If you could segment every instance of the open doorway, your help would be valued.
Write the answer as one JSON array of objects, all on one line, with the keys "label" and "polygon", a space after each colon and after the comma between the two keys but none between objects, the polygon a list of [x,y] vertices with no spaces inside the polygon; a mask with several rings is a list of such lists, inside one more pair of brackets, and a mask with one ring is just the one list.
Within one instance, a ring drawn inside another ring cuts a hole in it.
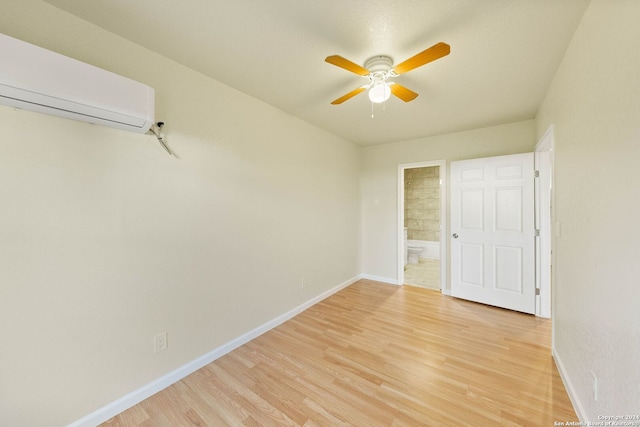
[{"label": "open doorway", "polygon": [[446,161],[433,161],[398,165],[398,284],[412,285],[446,292],[446,250],[445,246],[446,218]]}]

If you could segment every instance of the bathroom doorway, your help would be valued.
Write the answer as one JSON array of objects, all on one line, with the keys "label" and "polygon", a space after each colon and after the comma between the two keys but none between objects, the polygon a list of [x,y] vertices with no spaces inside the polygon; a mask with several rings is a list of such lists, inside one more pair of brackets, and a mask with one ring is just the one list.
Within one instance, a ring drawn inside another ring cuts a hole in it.
[{"label": "bathroom doorway", "polygon": [[445,218],[446,208],[446,161],[435,161],[399,165],[398,174],[398,283],[439,290],[446,294],[446,223]]}]

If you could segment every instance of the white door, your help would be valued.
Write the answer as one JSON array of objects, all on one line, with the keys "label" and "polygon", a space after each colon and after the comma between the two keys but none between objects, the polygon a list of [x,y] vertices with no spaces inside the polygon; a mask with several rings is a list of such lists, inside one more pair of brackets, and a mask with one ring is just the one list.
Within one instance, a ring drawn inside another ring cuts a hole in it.
[{"label": "white door", "polygon": [[534,153],[513,155],[451,162],[451,296],[533,314],[535,310],[534,195]]}]

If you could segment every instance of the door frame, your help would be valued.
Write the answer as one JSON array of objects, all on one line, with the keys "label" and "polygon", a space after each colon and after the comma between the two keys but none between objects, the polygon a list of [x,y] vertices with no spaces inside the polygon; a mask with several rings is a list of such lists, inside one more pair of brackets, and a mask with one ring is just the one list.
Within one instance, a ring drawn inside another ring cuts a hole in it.
[{"label": "door frame", "polygon": [[437,160],[400,164],[398,165],[397,180],[398,192],[397,209],[397,282],[399,286],[404,284],[404,195],[404,170],[409,169],[439,166],[440,192],[440,236],[439,240],[440,262],[440,291],[444,294],[449,295],[449,291],[447,287],[447,268],[448,264],[447,251],[447,217],[446,213],[447,199],[447,175],[446,160]]},{"label": "door frame", "polygon": [[[539,172],[539,176],[536,180],[535,202],[536,210],[536,228],[540,230],[540,235],[536,240],[536,286],[540,291],[536,298],[536,316],[547,318],[552,318],[552,283],[554,283],[554,259],[555,245],[553,232],[554,188],[554,125],[551,124],[537,143],[535,149],[535,169]],[[539,153],[548,153],[548,156],[543,156]],[[549,216],[543,217],[546,210]],[[548,187],[540,184],[548,183]]]}]

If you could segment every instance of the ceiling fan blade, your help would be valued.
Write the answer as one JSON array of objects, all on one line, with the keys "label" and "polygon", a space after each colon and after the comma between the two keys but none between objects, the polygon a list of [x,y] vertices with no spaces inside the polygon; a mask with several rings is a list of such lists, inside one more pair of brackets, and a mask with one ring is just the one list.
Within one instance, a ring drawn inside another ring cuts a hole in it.
[{"label": "ceiling fan blade", "polygon": [[366,90],[366,86],[364,87],[360,87],[354,90],[331,102],[332,105],[336,105],[340,104],[349,99]]},{"label": "ceiling fan blade", "polygon": [[338,55],[334,55],[326,57],[325,61],[329,63],[354,73],[362,76],[366,76],[370,74],[369,70],[368,70],[353,62],[349,60]]},{"label": "ceiling fan blade", "polygon": [[405,87],[394,82],[390,87],[391,93],[405,102],[413,101],[418,95],[417,93]]},{"label": "ceiling fan blade", "polygon": [[450,54],[450,46],[445,43],[441,42],[419,53],[394,67],[393,70],[398,74],[402,74],[412,70],[433,61]]}]

